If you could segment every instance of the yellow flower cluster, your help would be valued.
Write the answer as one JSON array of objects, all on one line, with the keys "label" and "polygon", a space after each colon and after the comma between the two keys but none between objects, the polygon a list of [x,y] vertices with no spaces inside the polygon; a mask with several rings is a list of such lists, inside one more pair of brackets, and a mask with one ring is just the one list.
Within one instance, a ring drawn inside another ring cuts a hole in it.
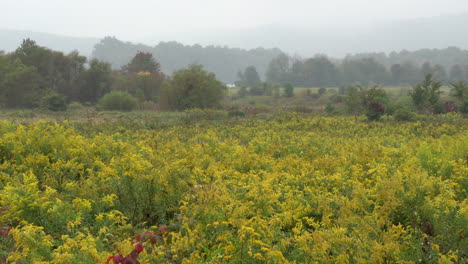
[{"label": "yellow flower cluster", "polygon": [[468,124],[464,118],[451,116],[435,120],[406,123],[387,121],[375,123],[347,117],[307,117],[291,114],[264,120],[241,119],[232,121],[203,122],[154,130],[121,126],[114,130],[105,130],[106,124],[94,124],[92,128],[77,124],[40,122],[27,125],[16,125],[6,122],[0,124],[0,227],[11,227],[11,247],[0,247],[0,263],[4,255],[12,263],[104,263],[108,256],[130,253],[135,235],[163,224],[170,227],[169,238],[150,251],[142,253],[138,260],[143,263],[447,263],[464,261],[468,255],[468,133]]}]

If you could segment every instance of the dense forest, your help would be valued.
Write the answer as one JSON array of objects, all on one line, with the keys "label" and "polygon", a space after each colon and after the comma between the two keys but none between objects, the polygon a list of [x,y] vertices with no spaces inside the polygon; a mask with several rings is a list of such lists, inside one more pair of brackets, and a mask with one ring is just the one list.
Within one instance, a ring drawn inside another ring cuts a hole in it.
[{"label": "dense forest", "polygon": [[331,87],[354,83],[368,84],[375,83],[390,85],[412,85],[423,79],[427,73],[433,73],[436,78],[446,83],[453,81],[468,80],[468,51],[453,47],[442,49],[424,49],[410,52],[406,50],[388,53],[364,53],[349,55],[342,59],[332,58],[319,54],[311,58],[303,58],[296,56],[290,56],[278,49],[262,49],[246,50],[215,46],[185,45],[175,42],[162,42],[153,47],[121,41],[113,37],[107,37],[96,44],[92,57],[111,64],[115,70],[127,64],[138,51],[150,52],[161,65],[161,71],[168,74],[194,63],[202,64],[207,71],[215,73],[217,78],[225,83],[245,83],[242,76],[246,69],[254,67],[260,80],[279,84],[290,83],[295,86],[314,87]]},{"label": "dense forest", "polygon": [[372,58],[379,63],[387,67],[396,64],[400,64],[406,62],[410,62],[419,66],[429,61],[432,64],[438,64],[443,66],[448,69],[455,64],[468,64],[468,50],[461,49],[457,47],[448,47],[444,49],[421,49],[413,51],[403,50],[398,52],[394,51],[389,53],[359,53],[352,55],[348,55],[346,59],[355,59]]},{"label": "dense forest", "polygon": [[203,47],[199,45],[185,45],[175,42],[161,42],[157,45],[153,47],[141,44],[136,44],[121,41],[113,37],[106,37],[96,44],[92,57],[111,64],[114,69],[118,69],[128,63],[131,59],[138,51],[149,52],[161,63],[161,71],[169,75],[174,71],[195,63],[203,65],[207,71],[215,73],[218,79],[226,83],[233,83],[236,79],[236,75],[237,71],[251,65],[255,65],[258,71],[262,74],[266,71],[266,67],[270,61],[282,52],[278,49],[267,49],[259,48],[250,50],[246,50],[217,46],[209,46]]},{"label": "dense forest", "polygon": [[159,107],[169,109],[206,108],[219,107],[220,101],[224,98],[226,87],[221,81],[217,80],[214,74],[204,70],[202,65],[192,64],[186,68],[177,70],[171,75],[167,75],[162,72],[160,63],[156,61],[151,53],[139,51],[135,53],[130,61],[117,70],[112,70],[110,64],[94,59],[90,60],[76,52],[66,54],[40,46],[34,40],[26,39],[13,53],[0,53],[0,106],[7,108],[32,108],[41,107],[56,111],[65,111],[69,103],[97,106],[107,110],[133,110],[138,104],[151,103],[158,103]]},{"label": "dense forest", "polygon": [[66,54],[40,46],[33,40],[27,39],[17,48],[15,52],[4,54],[0,54],[0,95],[1,105],[10,108],[27,108],[39,106],[43,98],[50,95],[59,95],[66,98],[71,101],[89,102],[94,103],[104,94],[110,90],[112,78],[110,65],[96,60],[87,61],[86,57],[82,56],[77,52],[73,52]]},{"label": "dense forest", "polygon": [[369,83],[391,85],[412,85],[418,82],[426,75],[430,73],[437,79],[446,84],[450,82],[464,81],[468,80],[468,51],[461,50],[456,48],[450,48],[443,50],[422,50],[413,52],[403,51],[399,53],[394,52],[389,54],[359,54],[347,57],[340,61],[331,59],[322,54],[309,59],[293,58],[285,54],[279,55],[270,62],[266,74],[266,81],[273,83],[290,83],[296,86],[311,87],[333,87],[356,83],[365,84]]}]

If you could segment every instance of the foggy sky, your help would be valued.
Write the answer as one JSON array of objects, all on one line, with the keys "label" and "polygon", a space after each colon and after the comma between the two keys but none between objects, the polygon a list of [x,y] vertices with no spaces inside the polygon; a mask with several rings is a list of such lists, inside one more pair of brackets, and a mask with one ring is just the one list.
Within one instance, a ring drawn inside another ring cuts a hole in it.
[{"label": "foggy sky", "polygon": [[336,27],[347,28],[354,26],[371,26],[377,23],[389,22],[414,18],[438,16],[444,14],[468,12],[468,0],[301,0],[234,0],[230,1],[216,0],[195,0],[191,1],[175,0],[169,1],[131,0],[0,0],[1,15],[0,20],[0,28],[27,30],[77,36],[101,37],[111,35],[127,40],[140,41],[156,35],[171,36],[200,31],[243,29],[265,25],[277,25],[324,29]]}]

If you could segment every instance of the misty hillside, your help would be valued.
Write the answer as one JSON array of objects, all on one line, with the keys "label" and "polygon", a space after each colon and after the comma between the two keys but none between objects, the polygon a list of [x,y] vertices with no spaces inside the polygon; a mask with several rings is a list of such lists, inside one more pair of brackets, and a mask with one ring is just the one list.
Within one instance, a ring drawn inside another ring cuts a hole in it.
[{"label": "misty hillside", "polygon": [[[240,30],[236,30],[217,32],[205,32],[187,33],[178,37],[175,32],[171,37],[179,41],[186,43],[214,44],[227,45],[248,49],[260,46],[267,48],[277,47],[289,53],[309,57],[319,53],[327,54],[332,57],[343,57],[349,54],[367,52],[387,52],[403,50],[414,50],[430,48],[446,48],[450,46],[456,46],[468,50],[468,35],[464,33],[468,25],[468,13],[454,15],[450,15],[401,21],[390,23],[348,28],[344,27],[311,29],[305,24],[302,28],[282,25],[268,25]],[[153,41],[160,38],[155,37]]]},{"label": "misty hillside", "polygon": [[141,44],[135,44],[128,42],[124,42],[112,37],[105,37],[101,42],[96,45],[92,55],[95,58],[112,64],[113,68],[118,69],[129,62],[134,55],[139,51],[151,52],[161,65],[161,70],[165,73],[170,74],[174,71],[185,67],[194,63],[202,64],[207,71],[215,73],[217,78],[226,83],[232,83],[237,80],[237,72],[251,65],[255,66],[261,76],[263,76],[270,61],[277,56],[282,53],[279,49],[269,49],[259,48],[247,50],[217,46],[185,45],[177,42],[161,42],[153,47]]},{"label": "misty hillside", "polygon": [[[271,48],[278,48],[288,53],[308,57],[321,53],[333,57],[343,57],[348,54],[374,52],[389,52],[393,51],[444,48],[455,46],[468,50],[468,36],[463,30],[468,27],[468,13],[454,15],[444,15],[436,17],[420,18],[411,20],[397,21],[393,23],[378,24],[371,26],[346,28],[342,27],[314,29],[308,29],[306,24],[302,28],[282,25],[269,25],[233,30],[181,32],[174,32],[168,35],[160,32],[153,32],[151,37],[132,41],[142,42],[148,45],[161,42],[174,41],[186,44],[216,45],[234,47],[245,49],[253,49],[258,47]],[[90,38],[70,37],[44,33],[0,29],[0,50],[11,51],[17,47],[23,38],[32,38],[42,45],[52,49],[67,52],[76,49],[85,55],[90,55],[95,44],[100,40],[96,38]]]},{"label": "misty hillside", "polygon": [[[312,57],[318,54],[324,54],[332,58],[356,58],[373,57],[380,63],[388,67],[394,64],[410,61],[418,66],[427,60],[433,64],[440,64],[449,69],[453,64],[467,65],[468,36],[462,32],[468,25],[468,13],[456,15],[449,15],[427,18],[423,18],[376,25],[369,27],[333,28],[309,30],[297,27],[273,25],[244,29],[217,31],[173,33],[169,35],[154,33],[157,37],[145,39],[144,44],[137,44],[112,38],[105,39],[72,37],[26,31],[0,30],[0,50],[11,51],[15,50],[24,38],[30,38],[36,41],[39,45],[65,52],[76,50],[86,56],[92,56],[112,64],[113,68],[117,69],[128,63],[138,50],[151,52],[160,63],[163,71],[169,74],[192,63],[204,64],[206,70],[216,73],[218,78],[227,83],[232,83],[237,80],[237,72],[251,65],[255,66],[261,77],[263,77],[269,62],[282,51],[304,58]],[[148,45],[148,43],[160,43],[155,46]],[[200,43],[191,45],[186,43]]]},{"label": "misty hillside", "polygon": [[82,55],[87,56],[91,55],[94,45],[100,40],[96,38],[80,37],[71,37],[67,36],[36,32],[16,30],[10,30],[0,29],[0,50],[5,50],[3,51],[9,52],[13,51],[19,46],[23,39],[29,38],[35,41],[42,46],[44,46],[54,50],[61,51],[67,53],[74,50],[78,50]]}]

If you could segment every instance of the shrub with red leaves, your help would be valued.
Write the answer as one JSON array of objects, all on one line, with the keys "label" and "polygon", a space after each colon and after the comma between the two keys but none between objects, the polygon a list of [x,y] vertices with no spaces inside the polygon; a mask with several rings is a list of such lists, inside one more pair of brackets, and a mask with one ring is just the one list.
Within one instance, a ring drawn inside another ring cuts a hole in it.
[{"label": "shrub with red leaves", "polygon": [[[165,226],[160,226],[157,232],[146,231],[139,234],[135,237],[134,248],[130,254],[124,257],[120,254],[113,256],[108,256],[106,263],[109,264],[112,260],[114,264],[134,264],[138,263],[138,257],[145,249],[148,253],[152,253],[152,246],[156,244],[160,244],[164,242],[163,238],[169,233],[169,229]],[[146,242],[149,242],[150,245],[145,245]]]},{"label": "shrub with red leaves", "polygon": [[11,228],[2,228],[4,229],[0,229],[0,236],[2,236],[6,238],[7,236],[8,238],[9,233],[11,230]]},{"label": "shrub with red leaves", "polygon": [[378,102],[371,102],[370,104],[369,102],[368,109],[366,115],[368,118],[368,120],[372,120],[372,121],[381,119],[380,118],[382,114],[383,115],[385,111],[385,109],[384,105]]},{"label": "shrub with red leaves", "polygon": [[120,254],[118,254],[114,256],[109,256],[106,262],[106,263],[110,263],[108,262],[113,261],[114,264],[123,263],[124,257]]}]

